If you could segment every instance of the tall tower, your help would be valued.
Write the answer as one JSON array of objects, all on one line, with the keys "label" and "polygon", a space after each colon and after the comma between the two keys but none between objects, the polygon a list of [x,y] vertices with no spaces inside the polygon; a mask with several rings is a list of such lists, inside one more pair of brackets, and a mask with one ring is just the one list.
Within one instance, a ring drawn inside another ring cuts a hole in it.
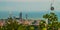
[{"label": "tall tower", "polygon": [[22,12],[20,12],[19,18],[22,19]]},{"label": "tall tower", "polygon": [[26,13],[26,18],[27,20],[28,16]]}]

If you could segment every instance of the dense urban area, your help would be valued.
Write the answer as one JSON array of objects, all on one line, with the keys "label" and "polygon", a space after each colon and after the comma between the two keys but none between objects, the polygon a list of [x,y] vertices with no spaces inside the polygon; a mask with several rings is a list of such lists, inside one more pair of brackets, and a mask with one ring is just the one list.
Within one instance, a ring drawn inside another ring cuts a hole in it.
[{"label": "dense urban area", "polygon": [[23,20],[22,16],[22,12],[21,11],[20,16],[19,18],[14,17],[13,19],[11,15],[10,14],[9,18],[5,19],[0,19],[0,30],[60,30],[60,22],[58,22],[58,18],[56,14],[54,12],[50,12],[50,14],[47,14],[43,15],[43,18],[45,18],[45,20],[39,20],[27,19],[27,15],[25,20],[24,18]]},{"label": "dense urban area", "polygon": [[45,19],[40,19],[36,20],[32,19],[28,19],[28,15],[26,13],[26,18],[24,18],[26,19],[22,18],[22,13],[21,11],[18,18],[16,17],[12,17],[11,13],[7,19],[0,19],[0,30],[60,30],[60,21],[59,23],[57,14],[55,14],[54,10],[53,3],[51,3],[51,9],[50,7],[51,12],[47,14],[44,14],[42,17]]}]

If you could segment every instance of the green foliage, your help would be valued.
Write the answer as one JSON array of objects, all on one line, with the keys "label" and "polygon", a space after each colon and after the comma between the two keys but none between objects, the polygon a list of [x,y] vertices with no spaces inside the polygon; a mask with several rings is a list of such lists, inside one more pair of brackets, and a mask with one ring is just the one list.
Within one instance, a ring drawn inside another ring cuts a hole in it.
[{"label": "green foliage", "polygon": [[25,26],[21,25],[18,27],[18,30],[25,30]]},{"label": "green foliage", "polygon": [[41,23],[40,21],[39,26],[40,30],[43,30],[41,29],[46,28],[45,23],[46,25],[45,21],[41,20]]},{"label": "green foliage", "polygon": [[34,26],[32,24],[29,28],[29,30],[34,30]]},{"label": "green foliage", "polygon": [[[40,30],[48,30],[46,29],[51,30],[58,30],[56,29],[60,28],[60,22],[58,22],[58,18],[56,14],[54,13],[49,13],[51,14],[47,14],[43,15],[43,18],[48,19],[50,21],[50,25],[49,23],[46,28],[45,24],[46,26],[46,22],[42,20],[40,21],[38,26],[30,25],[26,25],[18,24],[18,23],[15,18],[14,20],[11,18],[9,18],[7,22],[6,20],[6,25],[4,26],[0,26],[0,30],[37,30],[35,29]],[[34,23],[33,22],[33,24],[34,24]]]},{"label": "green foliage", "polygon": [[44,16],[43,14],[43,18],[47,19],[49,16],[49,14],[45,14]]},{"label": "green foliage", "polygon": [[60,28],[60,22],[58,22],[58,28]]},{"label": "green foliage", "polygon": [[49,30],[52,29],[53,30],[55,27],[55,29],[58,28],[58,18],[56,14],[51,12],[52,13],[43,15],[43,18],[48,19],[49,22],[50,20],[50,24],[48,24],[48,28]]}]

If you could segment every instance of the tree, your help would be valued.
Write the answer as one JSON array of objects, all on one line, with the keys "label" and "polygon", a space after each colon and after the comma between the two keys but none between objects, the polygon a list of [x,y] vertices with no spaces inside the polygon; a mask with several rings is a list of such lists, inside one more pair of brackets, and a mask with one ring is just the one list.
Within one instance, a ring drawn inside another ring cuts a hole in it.
[{"label": "tree", "polygon": [[25,30],[25,26],[21,25],[20,24],[17,30]]},{"label": "tree", "polygon": [[12,30],[13,26],[11,25],[13,25],[13,21],[12,16],[10,19],[9,17],[7,21],[6,22],[5,29],[8,30]]},{"label": "tree", "polygon": [[17,21],[15,19],[12,25],[13,29],[16,30],[18,29],[18,25],[19,26]]},{"label": "tree", "polygon": [[58,22],[58,28],[60,28],[60,22]]},{"label": "tree", "polygon": [[45,25],[46,23],[46,22],[42,20],[41,20],[39,24],[39,30],[42,30],[47,27]]},{"label": "tree", "polygon": [[57,29],[57,25],[56,24],[58,21],[57,15],[55,15],[55,13],[50,12],[52,13],[43,15],[43,18],[48,19],[48,21],[51,21],[49,22],[53,30],[54,30],[56,26]]},{"label": "tree", "polygon": [[[18,21],[17,23],[16,19],[8,18],[8,20],[6,22],[5,29],[7,30],[17,30],[18,26]],[[8,29],[6,29],[6,28],[7,28]]]},{"label": "tree", "polygon": [[33,25],[30,25],[29,28],[29,30],[34,30],[35,29]]}]

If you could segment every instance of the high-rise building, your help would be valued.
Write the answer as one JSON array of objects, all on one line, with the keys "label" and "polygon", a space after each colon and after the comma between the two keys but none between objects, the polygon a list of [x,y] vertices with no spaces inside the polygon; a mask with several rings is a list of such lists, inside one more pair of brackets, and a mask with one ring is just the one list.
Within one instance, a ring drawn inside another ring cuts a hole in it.
[{"label": "high-rise building", "polygon": [[28,17],[27,16],[29,15],[26,14],[26,20]]},{"label": "high-rise building", "polygon": [[22,19],[22,12],[20,12],[19,18]]}]

